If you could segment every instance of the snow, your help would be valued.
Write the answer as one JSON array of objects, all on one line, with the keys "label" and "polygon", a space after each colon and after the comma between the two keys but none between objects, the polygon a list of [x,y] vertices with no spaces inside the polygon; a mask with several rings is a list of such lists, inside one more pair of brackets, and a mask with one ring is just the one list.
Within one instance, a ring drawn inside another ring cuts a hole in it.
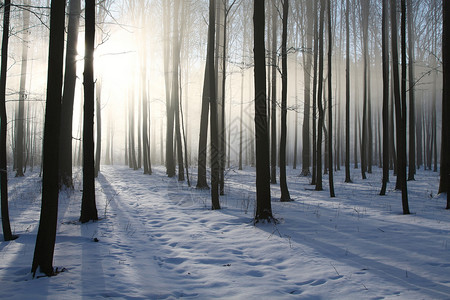
[{"label": "snow", "polygon": [[54,265],[66,270],[56,276],[32,279],[30,271],[39,218],[41,181],[37,173],[27,173],[25,178],[14,178],[12,173],[9,181],[10,215],[14,233],[20,235],[18,240],[0,243],[0,299],[175,299],[179,298],[196,299],[391,299],[450,299],[450,211],[445,210],[445,197],[436,195],[439,179],[436,172],[418,170],[415,181],[408,182],[411,215],[401,215],[401,193],[394,190],[395,179],[392,175],[386,196],[378,196],[382,172],[377,168],[363,181],[358,170],[352,169],[353,183],[344,183],[344,170],[335,173],[336,198],[329,198],[327,175],[324,179],[325,191],[316,192],[309,183],[310,178],[297,176],[301,171],[288,168],[288,184],[293,202],[279,202],[279,186],[271,185],[273,212],[279,223],[252,224],[255,203],[254,168],[248,168],[243,171],[231,168],[226,174],[226,196],[221,197],[222,210],[211,212],[209,192],[187,187],[186,183],[165,176],[164,168],[155,166],[153,175],[149,176],[122,166],[104,166],[96,184],[97,204],[100,221],[86,224],[78,224],[81,196],[81,172],[77,171],[75,191],[61,191]]}]

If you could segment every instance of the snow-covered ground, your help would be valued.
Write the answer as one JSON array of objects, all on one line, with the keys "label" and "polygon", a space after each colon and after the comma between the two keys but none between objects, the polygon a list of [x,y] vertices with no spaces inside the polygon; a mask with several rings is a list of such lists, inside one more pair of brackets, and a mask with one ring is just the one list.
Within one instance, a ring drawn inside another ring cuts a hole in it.
[{"label": "snow-covered ground", "polygon": [[288,185],[294,202],[279,203],[279,186],[272,185],[273,211],[280,224],[252,224],[255,203],[254,182],[254,169],[229,169],[226,178],[226,195],[221,198],[222,211],[210,211],[209,192],[197,190],[166,176],[163,167],[154,168],[154,174],[149,176],[122,166],[104,166],[96,184],[99,221],[82,225],[78,223],[81,197],[80,172],[78,172],[75,192],[61,192],[54,265],[67,270],[54,277],[32,279],[30,272],[39,217],[41,182],[36,172],[21,178],[10,177],[10,213],[13,230],[21,238],[10,242],[0,241],[0,299],[82,299],[101,298],[134,299],[174,299],[178,298],[213,299],[219,298],[240,299],[450,299],[450,211],[445,210],[445,197],[436,197],[439,178],[437,173],[419,170],[415,182],[408,182],[411,215],[402,215],[400,193],[394,190],[395,178],[391,177],[387,196],[378,196],[382,172],[377,167],[366,181],[360,180],[360,171],[352,169],[354,184],[343,183],[344,170],[335,174],[336,198],[329,198],[327,176],[324,181],[325,192],[314,192],[308,178],[296,176],[300,171],[288,169]]}]

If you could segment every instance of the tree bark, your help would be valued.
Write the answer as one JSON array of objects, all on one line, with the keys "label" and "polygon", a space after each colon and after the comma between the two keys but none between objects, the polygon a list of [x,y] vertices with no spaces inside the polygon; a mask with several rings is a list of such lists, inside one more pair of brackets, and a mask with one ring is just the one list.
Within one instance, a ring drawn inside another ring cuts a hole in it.
[{"label": "tree bark", "polygon": [[386,193],[387,182],[389,182],[389,68],[388,33],[388,0],[383,0],[382,5],[382,66],[383,88],[383,104],[382,108],[383,130],[383,162],[382,164],[383,168],[382,187],[379,195],[385,195]]},{"label": "tree bark", "polygon": [[77,51],[79,23],[81,8],[80,0],[70,0],[69,5],[69,19],[67,33],[66,56],[63,93],[62,100],[61,119],[60,150],[60,165],[59,169],[60,185],[65,186],[69,188],[73,188],[72,171],[72,133],[74,97],[76,84],[76,75]]},{"label": "tree bark", "polygon": [[416,157],[415,148],[416,144],[415,137],[415,110],[414,71],[414,34],[413,30],[414,26],[413,21],[413,11],[412,0],[407,0],[407,8],[408,30],[408,41],[409,45],[408,49],[409,65],[408,73],[409,81],[409,161],[408,180],[415,180],[414,176],[416,172]]},{"label": "tree bark", "polygon": [[320,3],[319,29],[319,35],[318,39],[319,45],[319,54],[318,52],[319,64],[318,87],[317,102],[319,114],[318,124],[317,149],[316,175],[316,190],[319,191],[323,190],[322,175],[322,138],[324,119],[324,112],[322,103],[323,69],[324,59],[323,54],[324,40],[323,42],[324,20],[324,10],[326,5],[325,0],[321,0]]},{"label": "tree bark", "polygon": [[254,57],[255,65],[254,69],[255,91],[255,127],[256,149],[256,208],[255,223],[261,221],[273,221],[272,211],[271,207],[269,161],[269,147],[267,127],[266,100],[266,81],[265,58],[264,29],[265,31],[265,9],[264,1],[254,0],[254,12],[253,16],[254,36]]},{"label": "tree bark", "polygon": [[332,23],[331,16],[331,0],[328,0],[327,6],[328,18],[328,157],[329,175],[329,179],[330,197],[335,197],[334,187],[333,172],[333,141],[332,136],[333,138],[332,115],[332,82],[332,26],[331,21]]},{"label": "tree bark", "polygon": [[271,91],[272,89],[271,104],[271,139],[270,164],[271,162],[270,169],[271,184],[277,184],[276,176],[277,156],[277,109],[276,111],[277,103],[277,39],[277,9],[273,0],[272,3],[271,10],[272,24],[272,61],[272,84]]},{"label": "tree bark", "polygon": [[307,52],[305,53],[306,57],[306,63],[304,67],[304,113],[302,135],[303,148],[302,153],[302,175],[306,176],[310,175],[310,163],[311,159],[310,146],[310,118],[311,96],[311,77],[312,55],[309,51],[311,51],[312,47],[313,29],[314,25],[313,0],[306,0],[306,16],[307,20],[306,31],[306,44]]},{"label": "tree bark", "polygon": [[346,112],[345,135],[346,142],[345,159],[345,182],[349,183],[352,182],[350,175],[350,54],[349,25],[349,7],[350,5],[349,0],[346,0],[346,10],[345,14],[346,30]]},{"label": "tree bark", "polygon": [[59,148],[54,145],[59,145],[60,129],[61,99],[63,72],[64,36],[65,8],[65,1],[57,0],[52,0],[50,14],[50,34],[47,85],[47,97],[44,130],[43,161],[42,195],[41,212],[40,219],[31,271],[34,277],[38,268],[43,273],[49,276],[55,275],[53,267],[53,259],[57,225],[58,203],[58,176]]},{"label": "tree bark", "polygon": [[80,221],[82,223],[98,220],[95,198],[95,173],[94,150],[94,109],[95,98],[94,67],[95,27],[95,0],[86,0],[85,17],[86,26],[85,37],[85,50],[84,73],[84,109],[83,132],[83,190]]},{"label": "tree bark", "polygon": [[282,58],[282,88],[281,111],[281,125],[280,148],[280,152],[279,156],[280,160],[280,182],[281,196],[280,201],[291,201],[291,200],[287,184],[286,173],[286,149],[287,127],[287,78],[288,74],[287,67],[287,26],[289,7],[289,0],[282,0],[283,11],[282,40],[281,52]]},{"label": "tree bark", "polygon": [[7,168],[7,125],[6,102],[6,85],[8,49],[9,39],[10,13],[10,6],[11,8],[10,0],[5,0],[4,6],[3,25],[2,47],[1,52],[0,90],[0,170],[1,210],[2,224],[4,240],[7,241],[17,238],[17,236],[12,235],[9,216],[8,199]]},{"label": "tree bark", "polygon": [[210,145],[211,149],[211,194],[212,208],[213,210],[220,209],[219,194],[219,141],[218,118],[217,104],[214,63],[214,54],[215,32],[215,0],[210,0],[209,5],[209,19],[208,42],[208,51],[207,55],[208,65],[207,63],[208,71],[210,76],[208,90],[209,88],[210,120],[210,137],[211,141]]}]

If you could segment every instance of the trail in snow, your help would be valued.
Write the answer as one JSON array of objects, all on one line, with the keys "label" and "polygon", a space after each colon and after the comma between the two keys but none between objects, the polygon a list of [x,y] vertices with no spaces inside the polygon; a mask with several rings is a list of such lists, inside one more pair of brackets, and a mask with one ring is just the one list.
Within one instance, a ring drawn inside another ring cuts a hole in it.
[{"label": "trail in snow", "polygon": [[389,184],[388,197],[378,197],[380,172],[370,175],[367,181],[355,179],[353,184],[344,184],[341,172],[336,173],[336,198],[330,199],[327,192],[313,192],[306,177],[297,177],[296,170],[288,170],[288,184],[295,202],[280,203],[278,186],[272,185],[273,209],[280,224],[252,224],[255,201],[254,170],[240,171],[229,169],[226,179],[226,196],[221,197],[222,211],[211,211],[209,191],[197,190],[166,176],[163,168],[156,167],[151,177],[124,167],[104,166],[96,184],[97,205],[100,221],[82,225],[78,223],[81,197],[80,185],[72,192],[61,192],[55,260],[55,266],[65,267],[67,271],[51,278],[32,280],[29,274],[39,218],[40,198],[40,179],[34,174],[10,181],[11,217],[15,230],[20,236],[19,240],[0,243],[0,298],[30,299],[93,298],[160,299],[193,298],[203,299],[220,298],[254,299],[265,298],[347,299],[352,298],[379,299],[397,297],[408,299],[448,299],[450,295],[450,213],[443,209],[444,201],[431,195],[436,189],[437,173],[418,171],[416,182],[409,182],[411,208],[415,215],[401,216],[400,194],[393,190],[394,180]]}]

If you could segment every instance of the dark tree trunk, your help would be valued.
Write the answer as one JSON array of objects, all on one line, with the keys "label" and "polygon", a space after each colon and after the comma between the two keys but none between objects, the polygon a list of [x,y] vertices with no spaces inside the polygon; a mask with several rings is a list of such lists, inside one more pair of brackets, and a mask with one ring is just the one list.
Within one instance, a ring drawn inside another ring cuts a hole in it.
[{"label": "dark tree trunk", "polygon": [[350,174],[350,56],[349,23],[349,7],[350,5],[349,0],[346,0],[346,10],[345,14],[346,30],[346,115],[345,136],[346,142],[345,140],[346,145],[345,156],[345,182],[349,183],[352,182]]},{"label": "dark tree trunk", "polygon": [[328,157],[329,175],[329,179],[330,197],[335,197],[334,187],[333,172],[333,142],[332,135],[333,137],[332,122],[332,35],[331,4],[331,0],[328,0],[327,6],[328,18]]},{"label": "dark tree trunk", "polygon": [[4,6],[3,27],[2,45],[1,54],[0,89],[0,164],[0,171],[1,208],[1,212],[3,232],[3,237],[5,241],[13,240],[18,237],[12,235],[9,216],[8,201],[7,169],[7,126],[6,103],[6,87],[7,65],[9,37],[10,13],[10,6],[11,8],[10,0],[5,0]]},{"label": "dark tree trunk", "polygon": [[47,97],[44,130],[43,163],[42,196],[41,213],[34,254],[31,271],[34,277],[38,268],[43,273],[49,276],[55,275],[53,267],[53,259],[57,224],[58,202],[58,168],[59,148],[54,145],[59,145],[60,129],[61,99],[63,72],[64,34],[65,10],[65,1],[57,0],[51,0],[50,23],[50,34],[47,85]]},{"label": "dark tree trunk", "polygon": [[219,194],[219,141],[218,118],[217,104],[214,63],[214,54],[215,32],[215,0],[209,0],[209,19],[208,42],[208,51],[207,56],[208,64],[207,64],[209,76],[209,84],[208,88],[209,92],[210,115],[210,137],[211,141],[210,145],[211,149],[211,192],[212,208],[213,210],[220,209]]},{"label": "dark tree trunk", "polygon": [[383,130],[383,168],[382,187],[379,195],[385,195],[386,193],[387,182],[389,182],[389,68],[388,33],[388,0],[383,0],[382,5],[382,66],[383,88],[383,104],[382,108]]},{"label": "dark tree trunk", "polygon": [[408,41],[409,45],[408,49],[409,67],[408,72],[409,82],[409,161],[408,180],[415,180],[414,176],[416,171],[416,162],[415,143],[416,145],[415,136],[415,107],[414,74],[414,34],[413,13],[412,0],[407,0],[407,7],[408,29]]},{"label": "dark tree trunk", "polygon": [[[164,34],[165,38],[164,45],[164,65],[165,81],[166,103],[166,116],[167,120],[166,129],[166,172],[169,178],[175,176],[174,146],[174,109],[172,105],[171,96],[171,84],[169,76],[170,70],[169,61],[170,63],[170,46],[169,42],[170,30],[170,22],[171,18],[170,9],[170,1],[163,1],[164,19]],[[176,66],[172,66],[172,71],[173,71]],[[200,158],[199,160],[199,169],[200,167]],[[206,175],[206,168],[205,173]]]},{"label": "dark tree trunk", "polygon": [[[450,199],[449,195],[450,181],[450,158],[448,154],[450,150],[450,94],[449,90],[450,78],[449,74],[450,68],[450,35],[449,37],[450,29],[450,1],[443,0],[443,30],[442,43],[443,65],[443,87],[442,110],[442,130],[440,176],[439,193],[443,192],[447,193],[447,202],[446,209],[450,209]],[[441,155],[445,153],[447,155]]]},{"label": "dark tree trunk", "polygon": [[[177,154],[178,170],[178,181],[184,181],[184,171],[183,150],[181,134],[180,127],[179,98],[179,79],[180,57],[180,50],[181,40],[179,26],[179,8],[180,4],[178,0],[175,3],[174,16],[173,45],[172,52],[173,66],[172,75],[173,73],[172,82],[172,97],[171,107],[173,111],[175,126],[175,133]],[[185,24],[181,22],[183,25]]]},{"label": "dark tree trunk", "polygon": [[326,5],[325,0],[320,0],[319,33],[318,41],[319,43],[319,54],[318,52],[319,62],[318,88],[317,101],[319,114],[318,125],[317,148],[316,176],[316,190],[319,191],[323,190],[322,175],[322,137],[324,121],[324,112],[322,103],[323,71],[324,58],[323,55],[324,49],[323,51],[324,43],[323,39],[324,23],[324,10]]},{"label": "dark tree trunk", "polygon": [[[303,143],[302,158],[302,175],[307,176],[311,174],[309,169],[310,165],[311,158],[310,147],[310,128],[311,84],[310,76],[312,63],[312,54],[307,52],[306,53],[306,63],[304,67],[304,115],[303,122],[302,139]],[[311,51],[312,47],[313,29],[314,25],[313,0],[306,0],[306,15],[307,20],[306,35],[306,45],[307,51]]]},{"label": "dark tree trunk", "polygon": [[[210,99],[212,91],[210,89],[212,77],[215,73],[210,74],[210,70],[214,70],[214,37],[215,33],[214,22],[209,24],[208,31],[207,56],[205,70],[203,89],[202,103],[200,123],[199,145],[198,152],[198,175],[196,187],[202,189],[209,188],[207,183],[206,172],[207,139],[209,110]],[[214,10],[215,1],[210,1],[210,18],[215,17],[211,10]],[[212,86],[216,86],[214,82]]]},{"label": "dark tree trunk", "polygon": [[280,181],[281,197],[280,201],[291,201],[291,200],[287,184],[286,173],[286,148],[287,126],[287,78],[288,74],[287,69],[287,23],[289,8],[289,0],[283,0],[283,18],[281,55],[282,55],[282,85],[281,120],[281,125],[280,148]]},{"label": "dark tree trunk", "polygon": [[254,12],[253,16],[254,34],[254,57],[255,65],[254,69],[255,91],[255,126],[256,148],[256,209],[255,222],[263,221],[265,220],[269,221],[273,220],[271,205],[269,165],[269,145],[267,127],[266,100],[266,81],[265,58],[264,29],[265,31],[265,14],[264,1],[254,0]]},{"label": "dark tree trunk", "polygon": [[80,222],[85,223],[89,221],[94,221],[98,219],[95,197],[95,179],[94,150],[94,99],[95,95],[94,70],[95,13],[95,0],[86,0],[85,19],[86,24],[85,39],[85,51],[84,74],[84,110],[83,133],[83,190],[81,210]]},{"label": "dark tree trunk", "polygon": [[61,113],[60,146],[60,165],[59,169],[60,185],[73,188],[72,175],[72,127],[74,98],[76,83],[76,73],[78,33],[81,8],[80,0],[70,0],[69,5],[69,19],[67,32],[66,56],[63,93],[62,100]]},{"label": "dark tree trunk", "polygon": [[362,128],[361,155],[361,167],[362,179],[366,179],[366,175],[368,160],[368,139],[369,127],[370,125],[368,121],[368,60],[368,32],[369,6],[369,1],[361,0],[362,19],[363,45],[363,85],[363,113]]},{"label": "dark tree trunk", "polygon": [[272,24],[272,76],[272,88],[271,86],[272,93],[271,102],[272,100],[271,110],[271,139],[270,164],[270,176],[272,185],[277,183],[276,176],[277,154],[277,114],[277,109],[276,111],[277,103],[277,39],[277,18],[278,14],[277,9],[274,2],[272,2],[271,10]]},{"label": "dark tree trunk", "polygon": [[313,131],[312,138],[313,149],[312,166],[312,177],[311,184],[316,186],[317,178],[317,147],[316,138],[317,134],[316,119],[316,104],[318,100],[317,93],[317,73],[318,65],[317,67],[318,49],[318,21],[317,17],[318,1],[314,1],[314,7],[313,11],[314,17],[314,58],[313,81],[313,102],[312,106],[313,108],[312,127]]},{"label": "dark tree trunk", "polygon": [[402,198],[403,214],[409,214],[409,211],[407,195],[406,174],[406,124],[405,120],[406,116],[406,98],[406,70],[405,27],[405,0],[401,0],[402,19],[401,21],[402,68],[402,95],[400,95],[399,78],[399,74],[398,67],[399,63],[398,59],[397,30],[397,21],[396,10],[397,6],[395,0],[391,0],[391,25],[393,68],[395,105],[397,138],[397,159],[398,163],[397,174],[397,184],[402,192]]}]

